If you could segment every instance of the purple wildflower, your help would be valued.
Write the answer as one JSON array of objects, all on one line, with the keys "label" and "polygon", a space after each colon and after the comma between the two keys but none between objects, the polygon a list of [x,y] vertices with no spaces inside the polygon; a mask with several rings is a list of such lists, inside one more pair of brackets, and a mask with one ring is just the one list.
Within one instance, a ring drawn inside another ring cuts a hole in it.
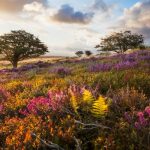
[{"label": "purple wildflower", "polygon": [[53,91],[49,91],[48,94],[48,96],[46,98],[42,97],[33,98],[28,104],[25,109],[20,110],[19,113],[23,114],[24,115],[28,115],[29,113],[33,114],[37,114],[42,112],[46,112],[50,110],[55,111],[61,111],[63,105],[66,99],[66,95],[62,91],[58,92]]},{"label": "purple wildflower", "polygon": [[108,64],[110,63],[105,64],[103,62],[102,64],[98,64],[92,65],[87,69],[91,72],[95,72],[106,71],[110,71],[112,69],[113,65],[114,64]]},{"label": "purple wildflower", "polygon": [[49,91],[48,94],[50,108],[54,111],[58,111],[57,110],[61,111],[63,105],[66,99],[66,94],[65,93],[61,91],[57,92],[53,91]]},{"label": "purple wildflower", "polygon": [[126,120],[130,123],[131,123],[132,119],[128,112],[125,112],[124,115]]},{"label": "purple wildflower", "polygon": [[144,117],[144,113],[142,112],[138,112],[137,117],[138,115],[139,122],[142,126],[146,126],[147,124],[147,122]]},{"label": "purple wildflower", "polygon": [[25,109],[21,109],[23,110],[19,110],[19,113],[26,116],[30,113]]},{"label": "purple wildflower", "polygon": [[134,127],[135,125],[135,128],[139,130],[140,128],[141,130],[141,126],[139,122],[135,122]]},{"label": "purple wildflower", "polygon": [[37,111],[43,110],[44,110],[44,111],[49,109],[49,99],[41,97],[36,98],[32,99],[28,105],[27,106],[27,110],[31,113],[36,114],[39,112]]},{"label": "purple wildflower", "polygon": [[149,116],[150,118],[150,106],[147,106],[145,109],[145,111]]},{"label": "purple wildflower", "polygon": [[8,99],[9,96],[10,98],[10,93],[8,92],[4,89],[0,87],[0,102],[1,102]]},{"label": "purple wildflower", "polygon": [[55,73],[61,76],[64,76],[72,74],[71,73],[71,69],[70,69],[66,67],[57,67],[53,68],[50,72],[51,72]]},{"label": "purple wildflower", "polygon": [[3,105],[0,105],[0,114],[3,110]]},{"label": "purple wildflower", "polygon": [[120,62],[114,66],[114,69],[119,70],[121,70],[135,67],[135,65],[136,67],[138,63],[136,62],[132,62],[127,61],[123,62]]}]

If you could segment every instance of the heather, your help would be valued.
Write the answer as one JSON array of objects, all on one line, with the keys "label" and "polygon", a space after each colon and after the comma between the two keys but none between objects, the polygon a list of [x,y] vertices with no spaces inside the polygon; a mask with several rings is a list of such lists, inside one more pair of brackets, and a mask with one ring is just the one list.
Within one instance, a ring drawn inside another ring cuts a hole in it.
[{"label": "heather", "polygon": [[142,149],[149,150],[150,144],[149,134],[150,132],[150,50],[141,50],[126,54],[121,54],[105,57],[91,57],[83,59],[74,59],[70,58],[53,63],[41,61],[36,63],[26,64],[15,69],[1,69],[0,72],[0,149],[64,149],[68,150],[79,149],[96,149],[121,150],[132,149],[140,150]]}]

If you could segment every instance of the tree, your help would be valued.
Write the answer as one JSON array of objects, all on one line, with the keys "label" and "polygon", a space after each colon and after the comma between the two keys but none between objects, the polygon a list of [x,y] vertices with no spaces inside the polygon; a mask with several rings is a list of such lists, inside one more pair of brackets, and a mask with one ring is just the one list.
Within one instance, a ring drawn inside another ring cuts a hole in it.
[{"label": "tree", "polygon": [[86,56],[88,56],[88,57],[92,55],[92,52],[88,50],[86,51],[85,52]]},{"label": "tree", "polygon": [[80,57],[84,54],[83,51],[77,51],[75,54],[79,57]]},{"label": "tree", "polygon": [[138,48],[142,45],[143,45],[144,41],[144,39],[142,35],[138,34],[132,34],[131,31],[124,31],[126,32],[122,32],[114,33],[107,37],[102,39],[100,44],[95,47],[96,48],[100,48],[99,52],[100,51],[113,51],[119,53],[123,53],[129,49]]},{"label": "tree", "polygon": [[25,32],[27,31],[21,30],[17,30],[19,31],[11,31],[11,33],[5,34],[1,36],[0,37],[0,53],[3,54],[6,60],[10,61],[13,66],[13,68],[17,68],[18,62],[27,58],[30,58],[37,57],[46,53],[48,50],[47,46],[46,46],[36,37],[32,34]]}]

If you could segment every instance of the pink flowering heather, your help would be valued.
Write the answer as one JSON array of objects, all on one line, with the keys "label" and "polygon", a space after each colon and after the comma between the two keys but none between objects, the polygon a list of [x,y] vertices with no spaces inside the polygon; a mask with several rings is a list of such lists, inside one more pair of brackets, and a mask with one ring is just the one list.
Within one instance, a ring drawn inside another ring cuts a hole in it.
[{"label": "pink flowering heather", "polygon": [[28,115],[30,113],[35,114],[39,114],[37,113],[44,111],[42,112],[50,110],[49,109],[50,104],[49,103],[49,99],[47,98],[41,97],[37,97],[39,98],[33,98],[28,104],[26,108],[27,109],[20,110],[19,112],[24,115]]},{"label": "pink flowering heather", "polygon": [[0,114],[3,110],[3,105],[0,105]]},{"label": "pink flowering heather", "polygon": [[145,109],[145,111],[149,116],[150,118],[150,106],[147,106]]},{"label": "pink flowering heather", "polygon": [[148,117],[150,117],[150,106],[147,106],[144,111],[140,111],[136,113],[136,114],[133,118],[127,113],[129,112],[125,112],[124,114],[125,118],[126,119],[128,123],[132,125],[132,122],[135,121],[134,123],[134,127],[138,130],[141,130],[142,128],[149,127],[150,123],[150,121]]},{"label": "pink flowering heather", "polygon": [[60,91],[60,92],[49,91],[48,93],[48,97],[43,97],[33,98],[28,104],[26,108],[19,111],[19,113],[23,114],[24,115],[28,115],[29,113],[36,114],[40,113],[41,112],[45,112],[50,110],[55,111],[61,111],[61,110],[66,99],[66,94],[65,96],[64,92]]},{"label": "pink flowering heather", "polygon": [[139,118],[143,118],[144,117],[144,113],[142,112],[138,112],[137,115]]},{"label": "pink flowering heather", "polygon": [[146,126],[147,124],[147,122],[144,117],[144,113],[142,112],[138,112],[137,114],[139,122],[142,126]]},{"label": "pink flowering heather", "polygon": [[22,109],[18,111],[20,112],[19,113],[25,116],[26,116],[30,113],[26,110],[28,109]]},{"label": "pink flowering heather", "polygon": [[139,122],[135,122],[134,127],[135,125],[135,128],[139,130],[140,128],[141,130],[141,126]]},{"label": "pink flowering heather", "polygon": [[8,92],[3,88],[0,87],[0,102],[5,101],[3,100],[7,100],[10,95],[9,92]]},{"label": "pink flowering heather", "polygon": [[61,91],[57,92],[53,91],[49,91],[48,94],[49,101],[50,107],[53,111],[60,110],[60,112],[62,108],[64,103],[66,100],[66,94],[65,93]]},{"label": "pink flowering heather", "polygon": [[41,110],[46,111],[49,109],[49,99],[41,97],[39,97],[37,98],[32,99],[28,105],[27,106],[27,110],[32,113],[37,114],[39,110],[40,111],[43,111]]}]

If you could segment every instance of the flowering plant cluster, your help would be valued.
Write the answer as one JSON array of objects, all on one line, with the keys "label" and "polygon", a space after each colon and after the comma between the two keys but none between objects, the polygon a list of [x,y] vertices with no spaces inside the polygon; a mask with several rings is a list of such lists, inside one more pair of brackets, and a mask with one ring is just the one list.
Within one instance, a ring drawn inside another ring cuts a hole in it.
[{"label": "flowering plant cluster", "polygon": [[0,72],[0,149],[64,149],[68,150],[83,149],[116,149],[120,150],[124,149],[149,150],[150,113],[150,75],[149,77],[150,69],[150,51],[146,50],[132,52],[131,53],[105,57],[96,57],[84,59],[74,59],[70,58],[67,60],[54,63],[42,62],[27,64],[16,69],[1,69]]},{"label": "flowering plant cluster", "polygon": [[125,116],[126,120],[138,130],[143,130],[141,129],[148,127],[149,129],[150,123],[150,106],[147,106],[144,111],[141,111],[134,113],[134,116],[133,114],[131,115],[126,112],[125,111]]}]

